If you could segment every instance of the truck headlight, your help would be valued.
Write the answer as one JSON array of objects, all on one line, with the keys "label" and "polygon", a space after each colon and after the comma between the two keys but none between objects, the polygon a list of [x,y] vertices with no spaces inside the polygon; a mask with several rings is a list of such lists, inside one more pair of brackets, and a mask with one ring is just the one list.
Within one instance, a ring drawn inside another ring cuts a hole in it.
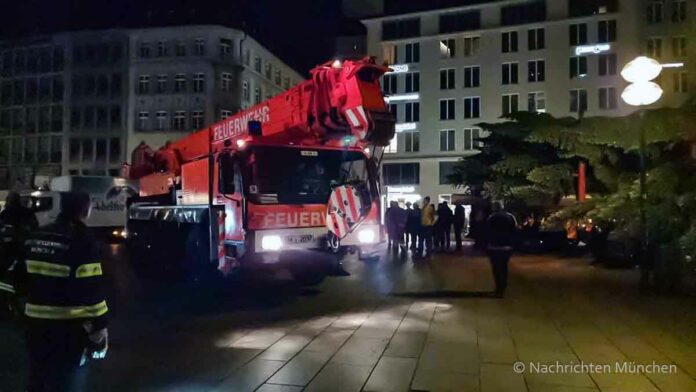
[{"label": "truck headlight", "polygon": [[262,237],[261,246],[263,250],[272,251],[277,251],[282,247],[283,243],[281,237],[278,235],[267,235]]},{"label": "truck headlight", "polygon": [[367,229],[362,229],[358,234],[358,239],[360,243],[371,243],[375,242],[376,237],[376,233],[374,229],[370,228],[365,228]]}]

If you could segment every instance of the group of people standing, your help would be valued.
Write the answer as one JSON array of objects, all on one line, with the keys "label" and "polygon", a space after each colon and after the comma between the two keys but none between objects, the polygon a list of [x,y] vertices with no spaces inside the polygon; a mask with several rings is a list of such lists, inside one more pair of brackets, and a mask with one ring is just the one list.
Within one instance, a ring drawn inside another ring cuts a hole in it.
[{"label": "group of people standing", "polygon": [[459,252],[462,248],[462,235],[466,225],[465,208],[457,202],[453,212],[446,201],[441,202],[437,207],[430,202],[430,197],[424,197],[422,209],[418,203],[405,203],[406,208],[402,208],[396,200],[391,202],[385,213],[385,222],[388,238],[388,245],[391,249],[414,250],[421,256],[427,256],[435,252],[445,252],[450,250],[452,229],[454,228],[455,250]]}]

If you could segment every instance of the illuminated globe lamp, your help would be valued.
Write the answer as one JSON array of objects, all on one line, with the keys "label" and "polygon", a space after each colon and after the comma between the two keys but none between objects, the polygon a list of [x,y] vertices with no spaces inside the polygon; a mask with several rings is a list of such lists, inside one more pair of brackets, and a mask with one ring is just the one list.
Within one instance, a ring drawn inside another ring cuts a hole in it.
[{"label": "illuminated globe lamp", "polygon": [[644,56],[640,56],[628,63],[621,71],[621,76],[627,81],[631,83],[624,90],[621,95],[622,100],[632,106],[643,106],[652,104],[656,102],[661,98],[663,91],[661,87],[652,81],[659,76],[663,67],[658,61]]}]

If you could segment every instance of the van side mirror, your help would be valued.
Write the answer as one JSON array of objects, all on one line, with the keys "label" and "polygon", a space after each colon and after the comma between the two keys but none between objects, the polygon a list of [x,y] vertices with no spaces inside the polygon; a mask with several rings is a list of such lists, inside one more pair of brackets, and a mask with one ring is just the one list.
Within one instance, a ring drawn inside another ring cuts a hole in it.
[{"label": "van side mirror", "polygon": [[218,158],[219,171],[218,188],[219,193],[224,194],[231,194],[235,193],[235,170],[234,168],[235,160],[234,156],[229,153],[221,153]]}]

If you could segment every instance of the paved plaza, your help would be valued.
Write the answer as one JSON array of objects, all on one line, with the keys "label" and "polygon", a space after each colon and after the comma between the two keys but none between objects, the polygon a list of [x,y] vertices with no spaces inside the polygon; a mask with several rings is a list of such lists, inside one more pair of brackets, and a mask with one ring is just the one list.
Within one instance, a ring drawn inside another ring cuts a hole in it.
[{"label": "paved plaza", "polygon": [[[314,291],[277,283],[236,291],[213,299],[182,292],[170,299],[144,295],[148,291],[136,284],[122,266],[113,266],[115,291],[112,349],[107,360],[95,366],[90,379],[90,391],[478,391],[581,392],[696,391],[696,300],[682,297],[641,296],[636,290],[637,270],[609,270],[581,258],[563,258],[555,256],[519,255],[512,258],[510,287],[505,299],[491,298],[492,282],[486,258],[471,251],[459,256],[440,255],[427,262],[414,263],[409,259],[385,257],[378,262],[368,263],[349,258],[345,266],[352,276],[329,278]],[[23,357],[17,350],[3,355],[0,381],[12,391],[21,384]],[[2,331],[19,343],[19,335],[12,326],[2,325]]]}]

